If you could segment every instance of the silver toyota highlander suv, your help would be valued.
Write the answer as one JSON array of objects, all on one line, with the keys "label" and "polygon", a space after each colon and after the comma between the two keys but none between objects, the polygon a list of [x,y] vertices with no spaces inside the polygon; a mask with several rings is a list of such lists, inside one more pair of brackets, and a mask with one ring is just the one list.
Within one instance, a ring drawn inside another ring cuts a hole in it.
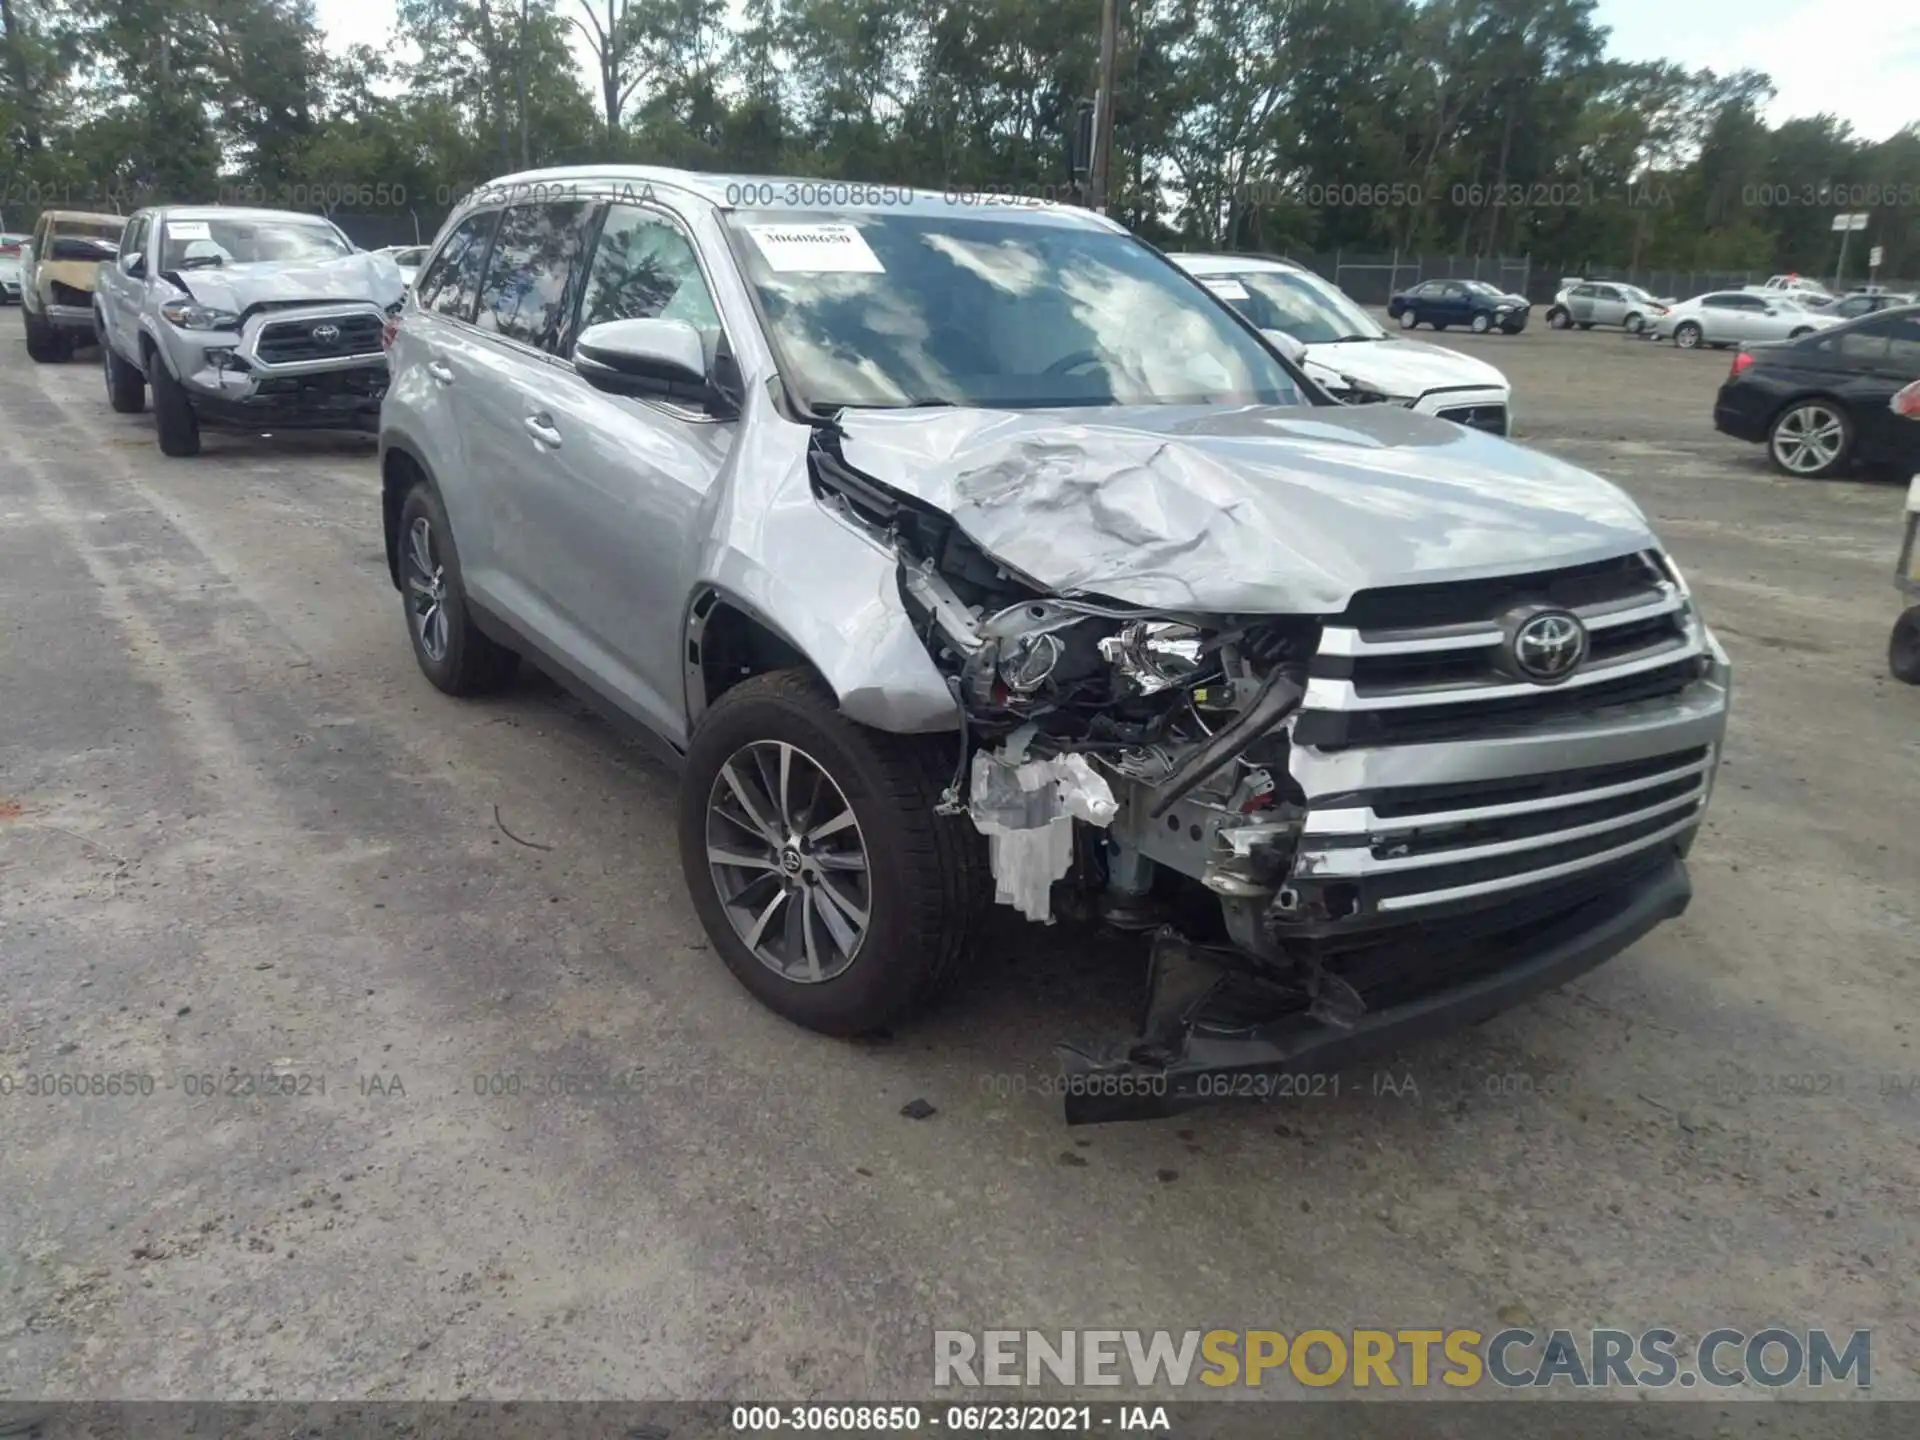
[{"label": "silver toyota highlander suv", "polygon": [[904,1016],[965,963],[971,921],[991,898],[1039,922],[1070,914],[1152,934],[1141,1033],[1064,1052],[1069,1120],[1163,1113],[1263,1075],[1334,1067],[1494,1012],[1596,966],[1689,903],[1684,862],[1713,784],[1729,699],[1729,663],[1639,509],[1609,482],[1496,437],[1397,407],[1336,405],[1227,304],[1106,218],[1051,206],[976,207],[884,186],[585,167],[517,175],[476,192],[443,228],[394,332],[380,434],[387,555],[421,669],[443,691],[468,696],[507,683],[522,655],[633,722],[682,773],[678,832],[691,899],[723,960],[760,1000],[806,1027],[853,1034]]},{"label": "silver toyota highlander suv", "polygon": [[138,413],[151,384],[157,441],[169,457],[197,454],[202,424],[257,430],[308,428],[373,430],[387,381],[384,334],[406,288],[391,256],[359,252],[337,226],[318,214],[199,205],[145,210],[130,216],[115,260],[101,264],[93,297],[108,399],[118,413]]}]

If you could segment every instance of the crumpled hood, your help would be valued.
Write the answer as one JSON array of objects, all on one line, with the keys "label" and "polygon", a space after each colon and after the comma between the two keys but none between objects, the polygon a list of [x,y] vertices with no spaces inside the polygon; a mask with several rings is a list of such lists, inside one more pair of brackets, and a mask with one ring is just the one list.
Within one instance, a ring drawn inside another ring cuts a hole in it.
[{"label": "crumpled hood", "polygon": [[1344,375],[1391,397],[1414,399],[1431,390],[1468,386],[1509,388],[1507,379],[1495,366],[1474,357],[1422,341],[1391,339],[1311,345],[1305,353],[1310,366],[1333,377]]},{"label": "crumpled hood", "polygon": [[1085,592],[1174,613],[1327,614],[1339,612],[1362,589],[1523,572],[1610,558],[1656,545],[1642,512],[1618,487],[1573,466],[1490,435],[1396,407],[1143,407],[1072,411],[844,411],[839,419],[843,459],[859,470],[946,513],[989,555],[1055,593]]},{"label": "crumpled hood", "polygon": [[318,263],[257,262],[175,272],[195,301],[208,307],[240,312],[260,303],[371,301],[384,308],[402,299],[405,283],[391,256],[375,253],[357,253]]}]

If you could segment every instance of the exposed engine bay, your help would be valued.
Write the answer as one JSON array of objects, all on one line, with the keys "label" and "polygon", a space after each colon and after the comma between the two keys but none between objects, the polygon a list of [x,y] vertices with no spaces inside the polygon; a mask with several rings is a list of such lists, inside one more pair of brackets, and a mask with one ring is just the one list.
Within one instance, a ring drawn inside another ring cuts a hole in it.
[{"label": "exposed engine bay", "polygon": [[1361,1010],[1359,996],[1319,964],[1315,947],[1289,944],[1284,933],[1304,902],[1288,884],[1306,801],[1288,770],[1289,719],[1305,695],[1307,663],[1320,640],[1317,622],[1290,617],[1164,614],[1085,595],[1056,596],[985,554],[949,517],[851,469],[823,433],[812,456],[816,488],[825,502],[898,550],[901,597],[964,717],[953,778],[940,804],[944,814],[967,814],[989,842],[997,899],[1037,922],[1051,923],[1058,908],[1123,929],[1156,930],[1178,919],[1183,930],[1215,932],[1218,960],[1281,985],[1334,1024]]}]

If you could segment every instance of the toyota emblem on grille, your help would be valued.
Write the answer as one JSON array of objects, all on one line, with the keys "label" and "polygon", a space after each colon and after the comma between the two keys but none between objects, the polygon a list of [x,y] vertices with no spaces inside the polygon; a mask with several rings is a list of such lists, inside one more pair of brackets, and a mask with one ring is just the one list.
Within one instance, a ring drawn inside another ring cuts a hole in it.
[{"label": "toyota emblem on grille", "polygon": [[1578,617],[1565,610],[1537,611],[1523,619],[1512,632],[1509,645],[1513,666],[1523,676],[1538,683],[1549,684],[1563,681],[1572,675],[1587,655],[1589,633]]},{"label": "toyota emblem on grille", "polygon": [[311,337],[316,344],[323,346],[333,346],[339,341],[341,332],[338,326],[331,324],[323,324],[312,328]]}]

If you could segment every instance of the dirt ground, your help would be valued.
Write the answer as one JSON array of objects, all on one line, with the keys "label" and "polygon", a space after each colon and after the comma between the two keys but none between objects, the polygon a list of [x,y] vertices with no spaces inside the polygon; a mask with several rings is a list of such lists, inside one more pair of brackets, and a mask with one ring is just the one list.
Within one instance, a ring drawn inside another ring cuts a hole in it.
[{"label": "dirt ground", "polygon": [[[678,878],[667,774],[541,681],[482,704],[447,700],[418,677],[383,567],[372,446],[359,440],[213,438],[197,462],[161,459],[147,418],[111,414],[93,355],[35,368],[13,317],[0,318],[0,1274],[0,1397],[911,1397],[930,1389],[933,1328],[1133,1328],[1569,1327],[1873,1327],[1876,1395],[1920,1392],[1914,1197],[1919,1188],[1920,694],[1884,676],[1902,488],[1888,481],[1790,482],[1711,429],[1707,411],[1728,361],[1600,332],[1444,339],[1503,366],[1516,384],[1520,438],[1622,482],[1656,519],[1737,663],[1735,720],[1686,915],[1561,993],[1352,1077],[1337,1097],[1201,1111],[1171,1121],[1070,1131],[1041,1087],[1057,1039],[1128,1024],[1140,952],[1135,942],[1001,926],[960,997],[925,1025],[858,1047],[798,1032],[751,1002],[707,948]],[[151,1075],[151,1094],[28,1097],[29,1075]],[[568,1077],[636,1076],[613,1094]]]}]

